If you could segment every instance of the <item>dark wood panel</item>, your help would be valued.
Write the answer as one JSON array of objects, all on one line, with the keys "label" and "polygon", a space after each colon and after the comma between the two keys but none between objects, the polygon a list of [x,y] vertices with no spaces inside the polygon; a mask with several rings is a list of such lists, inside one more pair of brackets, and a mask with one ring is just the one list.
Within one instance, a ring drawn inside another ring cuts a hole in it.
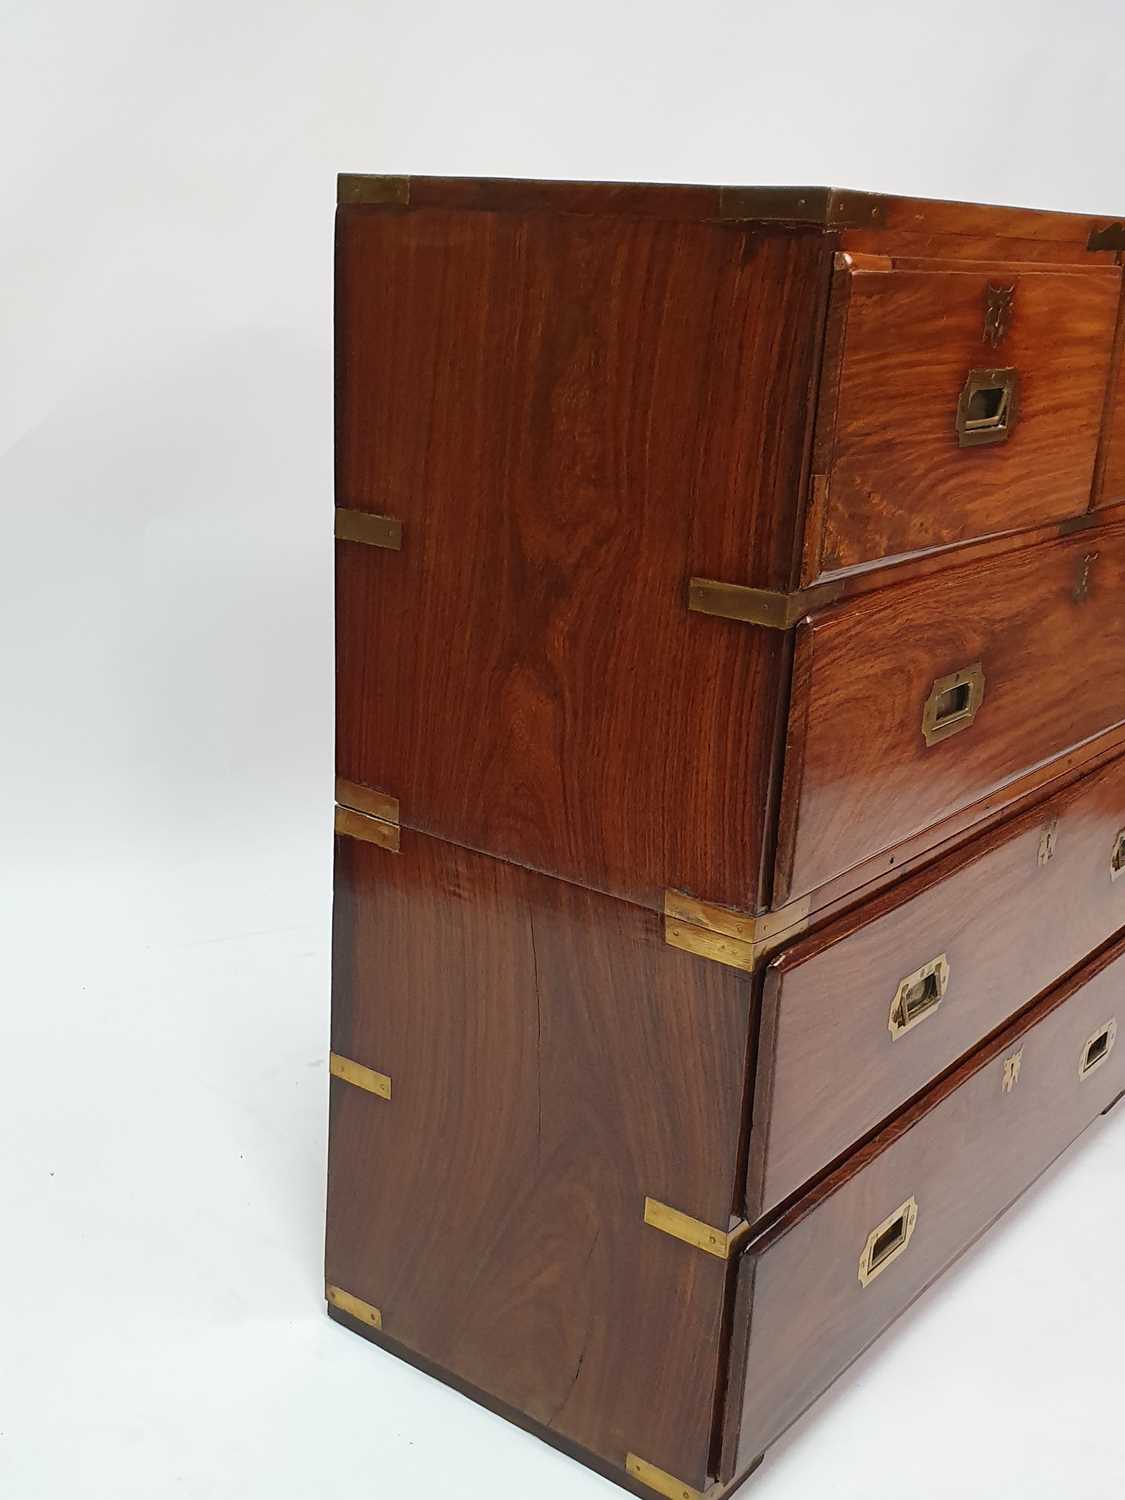
[{"label": "dark wood panel", "polygon": [[[1120,272],[1115,266],[1048,270],[1003,263],[936,269],[932,264],[903,268],[888,259],[882,267],[841,254],[833,285],[834,317],[842,323],[818,420],[818,466],[825,474],[820,535],[813,540],[809,578],[870,562],[1080,515],[1088,509],[1120,288]],[[959,398],[970,371],[1012,366],[1017,372],[1017,412],[1006,440],[982,446],[959,447],[955,432]],[[995,343],[986,338],[987,291],[992,285],[1011,290],[1007,328]]]},{"label": "dark wood panel", "polygon": [[392,1078],[389,1101],[332,1079],[326,1279],[382,1309],[384,1334],[619,1467],[630,1450],[697,1487],[705,1484],[722,1332],[727,1263],[643,1224],[646,1195],[725,1230],[738,1192],[738,1154],[750,1026],[750,984],[744,975],[666,946],[658,917],[646,910],[403,830],[400,853],[337,837],[332,1050]]},{"label": "dark wood panel", "polygon": [[[1054,759],[1125,719],[1125,616],[1117,605],[1125,582],[1125,533],[1120,528],[1100,534],[1095,544],[1078,535],[828,609],[798,627],[781,814],[776,901],[780,903],[816,888],[1017,780],[1021,774]],[[986,678],[982,706],[968,727],[934,744],[925,743],[922,716],[936,681],[978,662]]]},{"label": "dark wood panel", "polygon": [[830,259],[817,235],[756,235],[716,226],[590,217],[342,209],[338,235],[338,504],[392,515],[404,523],[401,552],[338,542],[338,775],[399,797],[403,824],[659,908],[669,886],[746,911],[760,905],[765,811],[772,770],[784,644],[776,636],[688,613],[686,583],[694,573],[785,586],[792,563],[795,503],[806,458],[811,394]]},{"label": "dark wood panel", "polygon": [[[1125,830],[1125,760],[1119,759],[803,939],[776,959],[767,972],[758,1058],[747,1203],[748,1218],[758,1218],[789,1197],[1125,925],[1125,874],[1115,879],[1112,863],[1119,833]],[[908,1031],[892,1038],[890,1011],[901,981],[940,956],[949,966],[945,997]]]},{"label": "dark wood panel", "polygon": [[[1118,1045],[1086,1080],[1079,1079],[1079,1060],[1092,1034],[1122,1012],[1125,944],[1116,945],[1063,985],[907,1111],[748,1247],[739,1264],[739,1304],[731,1367],[745,1377],[730,1388],[722,1469],[724,1479],[743,1471],[1115,1098],[1125,1085],[1125,1047]],[[918,1205],[917,1224],[904,1252],[864,1287],[858,1265],[870,1232],[913,1196]],[[1019,1078],[1011,1092],[1003,1090],[1005,1063],[1020,1054]],[[913,1395],[925,1402],[921,1379]]]}]

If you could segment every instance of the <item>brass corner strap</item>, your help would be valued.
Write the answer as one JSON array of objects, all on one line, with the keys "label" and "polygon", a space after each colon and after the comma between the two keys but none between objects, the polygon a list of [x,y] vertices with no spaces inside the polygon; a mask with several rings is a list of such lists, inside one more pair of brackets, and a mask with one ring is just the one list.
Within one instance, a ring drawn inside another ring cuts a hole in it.
[{"label": "brass corner strap", "polygon": [[341,205],[408,205],[410,201],[410,178],[406,176],[340,173],[337,177],[337,202]]},{"label": "brass corner strap", "polygon": [[330,1056],[330,1075],[389,1101],[392,1094],[392,1080],[389,1076],[333,1052]]},{"label": "brass corner strap", "polygon": [[400,813],[398,799],[386,793],[337,777],[334,828],[337,834],[373,843],[391,852],[398,852],[400,848]]},{"label": "brass corner strap", "polygon": [[789,224],[824,228],[881,227],[886,223],[886,202],[882,196],[866,192],[822,187],[732,187],[720,188],[719,219]]},{"label": "brass corner strap", "polygon": [[382,1329],[382,1315],[380,1309],[366,1302],[343,1289],[331,1284],[326,1284],[325,1291],[326,1301],[351,1317],[376,1329]]},{"label": "brass corner strap", "polygon": [[674,1476],[630,1452],[626,1457],[626,1469],[631,1477],[668,1500],[707,1500],[708,1496],[717,1495],[723,1487],[714,1484],[706,1491],[700,1491],[679,1480]]},{"label": "brass corner strap", "polygon": [[646,1196],[644,1203],[644,1223],[722,1260],[728,1259],[745,1238],[749,1225],[741,1220],[731,1229],[721,1230],[652,1198]]},{"label": "brass corner strap", "polygon": [[349,508],[337,507],[335,511],[334,534],[336,540],[353,542],[397,551],[402,549],[402,524],[400,520],[386,515]]},{"label": "brass corner strap", "polygon": [[691,611],[754,624],[774,629],[789,630],[810,613],[831,603],[841,594],[842,584],[837,580],[790,593],[754,588],[693,576],[688,585],[688,607]]},{"label": "brass corner strap", "polygon": [[692,954],[749,972],[766,956],[808,929],[810,898],[803,897],[775,911],[753,916],[701,901],[677,891],[670,890],[665,893],[665,942]]}]

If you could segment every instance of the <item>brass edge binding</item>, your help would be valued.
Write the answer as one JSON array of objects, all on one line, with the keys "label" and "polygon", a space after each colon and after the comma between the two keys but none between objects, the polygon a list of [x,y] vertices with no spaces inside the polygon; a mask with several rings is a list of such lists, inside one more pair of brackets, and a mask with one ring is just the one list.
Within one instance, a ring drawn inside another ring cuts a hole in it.
[{"label": "brass edge binding", "polygon": [[702,578],[692,577],[688,587],[688,608],[692,611],[755,624],[770,628],[788,630],[811,612],[832,603],[840,594],[843,585],[833,582],[790,593],[754,588]]},{"label": "brass edge binding", "polygon": [[732,1229],[723,1231],[647,1196],[644,1203],[644,1223],[705,1252],[724,1260],[728,1259],[743,1238],[749,1226],[742,1220]]},{"label": "brass edge binding", "polygon": [[884,227],[886,220],[885,197],[870,193],[821,187],[722,187],[720,191],[718,218],[722,219],[812,226],[828,228]]},{"label": "brass edge binding", "polygon": [[382,1315],[380,1309],[344,1290],[331,1284],[326,1284],[325,1293],[327,1302],[350,1316],[378,1330],[382,1329]]},{"label": "brass edge binding", "polygon": [[346,807],[336,806],[334,817],[334,830],[337,835],[354,838],[375,844],[391,852],[400,852],[400,828],[398,822],[380,818]]},{"label": "brass edge binding", "polygon": [[335,801],[342,806],[394,824],[400,823],[400,807],[398,799],[388,794],[337,776],[335,783]]},{"label": "brass edge binding", "polygon": [[337,177],[337,202],[342,205],[365,204],[408,205],[410,200],[410,177],[404,176],[340,173]]},{"label": "brass edge binding", "polygon": [[389,1076],[333,1052],[330,1055],[330,1075],[343,1081],[387,1100],[391,1100],[392,1088],[392,1080]]},{"label": "brass edge binding", "polygon": [[665,895],[665,918],[664,935],[666,943],[689,953],[750,972],[761,959],[809,927],[810,897],[805,896],[775,911],[753,916],[701,901],[675,890],[666,890]]},{"label": "brass edge binding", "polygon": [[335,511],[334,535],[337,540],[348,541],[398,551],[402,546],[402,522],[392,517],[356,509],[337,507]]},{"label": "brass edge binding", "polygon": [[704,1494],[630,1452],[626,1457],[626,1470],[632,1477],[668,1500],[704,1500]]}]

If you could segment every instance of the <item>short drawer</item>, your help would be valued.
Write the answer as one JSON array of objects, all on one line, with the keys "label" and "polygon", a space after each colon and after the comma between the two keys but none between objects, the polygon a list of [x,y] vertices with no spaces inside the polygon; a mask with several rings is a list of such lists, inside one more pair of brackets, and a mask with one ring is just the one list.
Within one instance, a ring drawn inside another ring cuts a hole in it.
[{"label": "short drawer", "polygon": [[742,1473],[920,1293],[987,1228],[1087,1125],[1125,1091],[1125,1046],[1114,1044],[1124,1017],[1125,943],[1118,943],[1058,988],[927,1094],[760,1236],[750,1241],[740,1259],[721,1477]]},{"label": "short drawer", "polygon": [[1125,926],[1125,762],[1122,757],[921,871],[785,951],[770,964],[764,982],[747,1192],[747,1215],[753,1222],[793,1195],[987,1037]]},{"label": "short drawer", "polygon": [[1026,264],[917,262],[839,255],[835,274],[814,455],[815,476],[806,523],[805,582],[890,558],[1065,519],[1088,508],[1112,350],[1121,271],[1115,266],[1035,268]]},{"label": "short drawer", "polygon": [[1125,584],[1125,529],[1117,528],[1055,541],[872,594],[823,611],[798,625],[779,828],[775,905],[807,893],[884,852],[893,866],[895,846],[1011,785],[1015,793],[1020,776],[1047,764],[1125,719],[1125,613],[1119,606]]}]

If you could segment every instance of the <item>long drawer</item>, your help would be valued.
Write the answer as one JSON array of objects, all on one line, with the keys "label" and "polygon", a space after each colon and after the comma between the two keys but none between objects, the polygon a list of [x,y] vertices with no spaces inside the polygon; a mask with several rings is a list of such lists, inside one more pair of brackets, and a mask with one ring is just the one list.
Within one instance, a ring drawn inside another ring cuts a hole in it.
[{"label": "long drawer", "polygon": [[1125,612],[1118,607],[1125,585],[1125,529],[1115,528],[1092,539],[1079,535],[925,579],[824,610],[798,626],[780,818],[775,904],[794,899],[884,852],[892,865],[895,846],[1057,758],[1125,718]]},{"label": "long drawer", "polygon": [[1125,759],[1118,759],[899,884],[785,951],[768,968],[764,984],[747,1197],[749,1219],[754,1220],[790,1196],[1125,925]]},{"label": "long drawer", "polygon": [[937,1085],[776,1222],[748,1244],[739,1265],[721,1478],[742,1473],[834,1380],[1125,1088],[1125,1046],[1116,1046],[1118,1022],[1125,1021],[1125,941],[1120,941],[1079,971]]}]

